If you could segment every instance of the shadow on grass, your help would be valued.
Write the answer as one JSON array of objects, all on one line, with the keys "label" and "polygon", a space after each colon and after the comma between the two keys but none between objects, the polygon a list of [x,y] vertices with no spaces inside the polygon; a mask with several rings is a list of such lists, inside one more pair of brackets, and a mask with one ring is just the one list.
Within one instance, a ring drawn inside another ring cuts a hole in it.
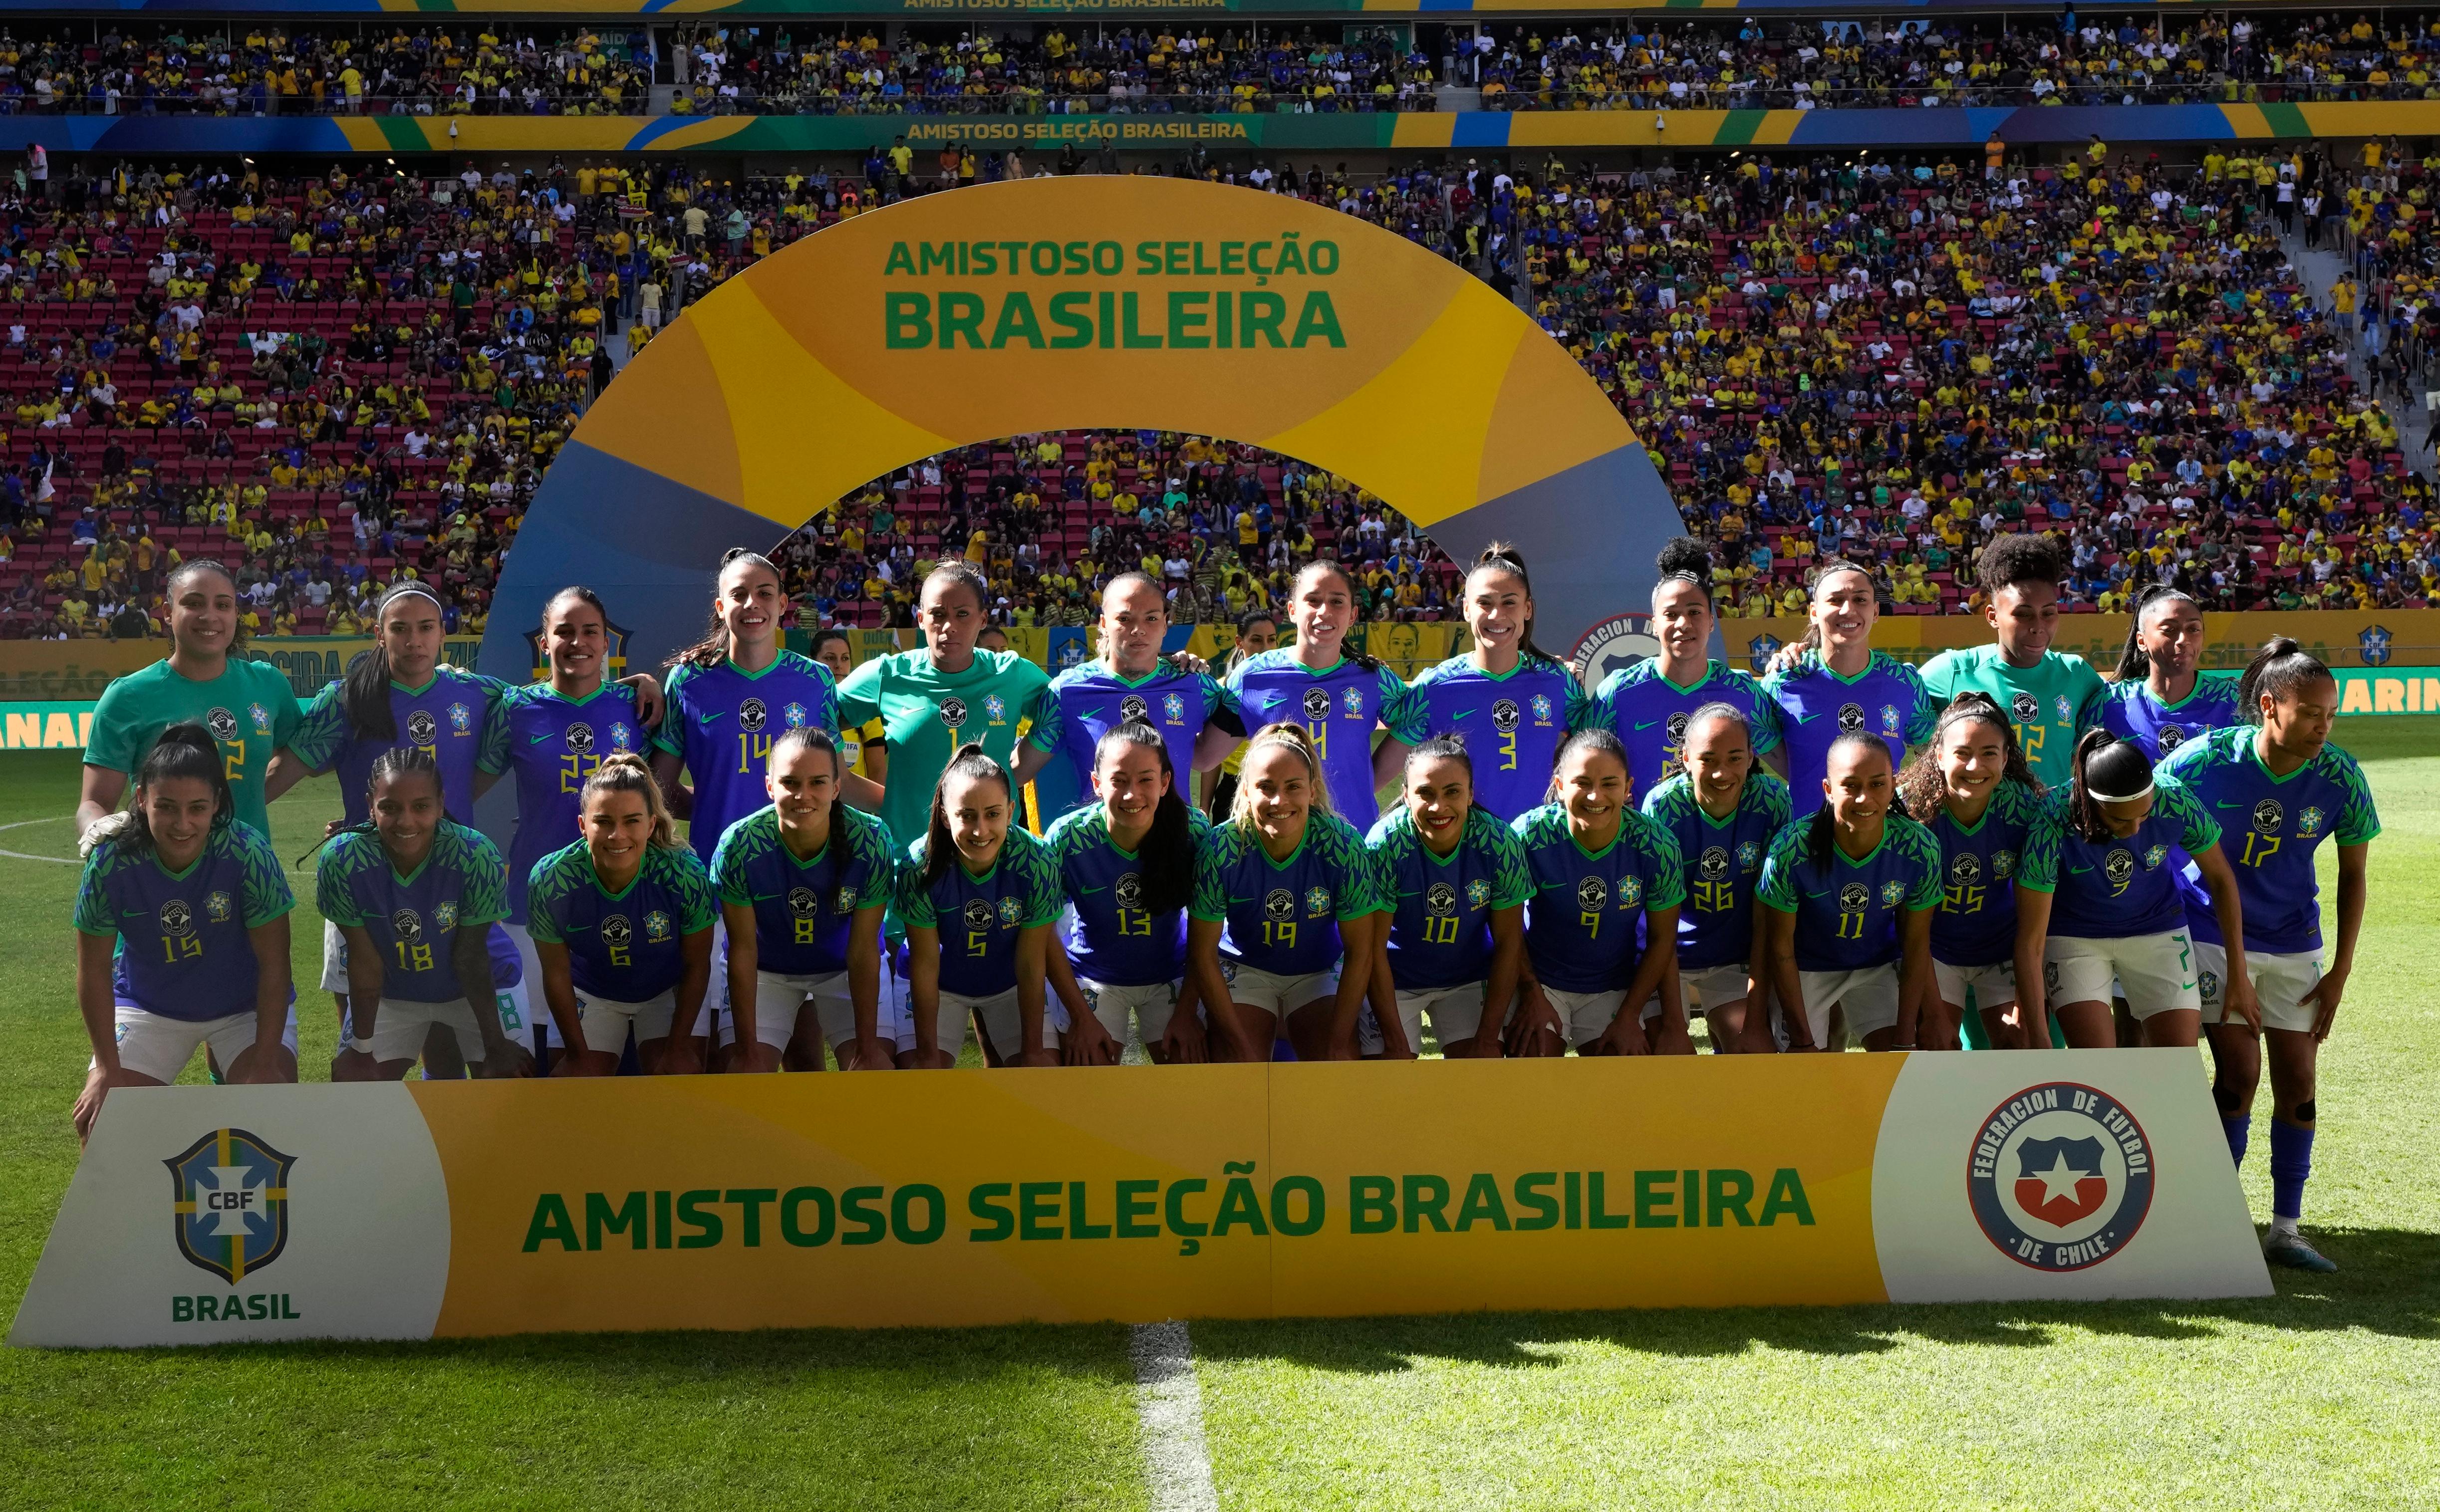
[{"label": "shadow on grass", "polygon": [[1195,1353],[1208,1360],[1283,1360],[1318,1370],[1362,1374],[1397,1373],[1428,1359],[1527,1368],[1558,1366],[1560,1345],[1597,1341],[1642,1353],[1692,1359],[1734,1356],[1758,1347],[1821,1356],[1871,1355],[1895,1349],[1911,1339],[1941,1343],[2035,1349],[2050,1346],[2067,1330],[2169,1341],[2207,1340],[2234,1326],[2304,1333],[2359,1330],[2401,1339],[2440,1340],[2440,1235],[2405,1230],[2317,1230],[2316,1242],[2344,1269],[2335,1275],[2303,1276],[2274,1269],[2275,1297],[2204,1301],[2037,1302],[1857,1306],[1498,1313],[1313,1321],[1215,1321],[1193,1325]]}]

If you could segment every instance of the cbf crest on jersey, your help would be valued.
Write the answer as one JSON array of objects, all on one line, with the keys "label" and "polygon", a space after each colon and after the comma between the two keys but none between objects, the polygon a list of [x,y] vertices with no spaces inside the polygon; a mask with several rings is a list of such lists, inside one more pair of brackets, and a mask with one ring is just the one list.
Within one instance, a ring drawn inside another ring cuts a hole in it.
[{"label": "cbf crest on jersey", "polygon": [[1165,721],[1172,725],[1184,725],[1186,718],[1186,703],[1182,694],[1174,692],[1163,694],[1162,709]]},{"label": "cbf crest on jersey", "polygon": [[465,703],[451,703],[447,711],[447,714],[453,733],[460,735],[472,734],[472,711]]},{"label": "cbf crest on jersey", "polygon": [[173,1185],[172,1223],[178,1251],[188,1261],[233,1287],[279,1257],[289,1237],[289,1174],[296,1161],[247,1131],[223,1128],[206,1134],[182,1154],[166,1160]]},{"label": "cbf crest on jersey", "polygon": [[1980,1226],[1995,1247],[2027,1268],[2055,1272],[2088,1269],[2124,1250],[2141,1228],[2152,1200],[2155,1170],[2147,1137],[2129,1112],[2108,1094],[2081,1084],[2059,1082],[2031,1087],[1994,1109],[1979,1127],[1967,1153],[1967,1197]]},{"label": "cbf crest on jersey", "polygon": [[989,723],[997,726],[1005,723],[1008,711],[1005,700],[999,694],[986,694],[984,701],[984,713]]},{"label": "cbf crest on jersey", "polygon": [[1595,624],[1580,638],[1569,658],[1569,664],[1587,693],[1595,693],[1608,675],[1659,655],[1661,646],[1652,632],[1649,613],[1617,614]]}]

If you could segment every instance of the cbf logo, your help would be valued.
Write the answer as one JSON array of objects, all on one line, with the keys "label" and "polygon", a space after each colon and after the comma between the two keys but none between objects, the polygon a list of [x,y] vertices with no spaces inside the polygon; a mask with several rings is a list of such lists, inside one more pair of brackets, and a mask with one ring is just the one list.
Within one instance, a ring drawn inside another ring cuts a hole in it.
[{"label": "cbf logo", "polygon": [[453,733],[459,735],[471,734],[472,717],[470,708],[462,703],[453,703],[448,708],[447,714]]},{"label": "cbf logo", "polygon": [[1007,706],[1004,699],[996,694],[987,694],[984,700],[984,712],[987,720],[991,725],[997,726],[1006,723]]},{"label": "cbf logo", "polygon": [[1879,889],[1881,904],[1886,909],[1896,909],[1904,897],[1904,884],[1898,880],[1893,879],[1883,883]]},{"label": "cbf logo", "polygon": [[275,1261],[282,1251],[289,1236],[289,1174],[296,1161],[247,1131],[224,1128],[206,1134],[181,1155],[165,1161],[173,1180],[172,1223],[178,1250],[187,1260],[232,1286]]},{"label": "cbf logo", "polygon": [[1549,694],[1538,693],[1532,696],[1530,703],[1533,717],[1537,725],[1546,726],[1552,720],[1554,706]]},{"label": "cbf logo", "polygon": [[1340,696],[1341,707],[1349,719],[1362,719],[1364,712],[1364,700],[1362,691],[1358,688],[1351,686],[1343,690]]},{"label": "cbf logo", "polygon": [[1332,906],[1332,894],[1328,889],[1318,886],[1308,889],[1304,900],[1309,916],[1319,917],[1330,912]]},{"label": "cbf logo", "polygon": [[1751,672],[1757,675],[1765,675],[1768,669],[1771,658],[1784,643],[1777,638],[1765,634],[1754,636],[1749,644],[1749,663]]},{"label": "cbf logo", "polygon": [[269,710],[262,704],[257,703],[249,706],[249,716],[257,732],[267,733],[272,729],[272,716]]},{"label": "cbf logo", "polygon": [[805,706],[799,702],[790,701],[782,710],[783,722],[787,729],[798,729],[806,725],[809,715]]},{"label": "cbf logo", "polygon": [[1739,844],[1736,852],[1738,867],[1743,872],[1751,873],[1758,867],[1762,855],[1759,842],[1749,840]]},{"label": "cbf logo", "polygon": [[2298,812],[2297,826],[2300,838],[2309,839],[2318,836],[2325,817],[2320,808],[2308,805]]},{"label": "cbf logo", "polygon": [[1480,909],[1488,905],[1491,894],[1488,883],[1480,877],[1467,881],[1465,894],[1470,909]]},{"label": "cbf logo", "polygon": [[1660,655],[1660,645],[1651,629],[1649,613],[1627,613],[1611,617],[1595,624],[1581,637],[1569,659],[1570,667],[1588,693],[1597,692],[1603,681],[1611,674]]},{"label": "cbf logo", "polygon": [[2377,624],[2364,629],[2359,635],[2359,657],[2364,665],[2377,667],[2388,664],[2392,657],[2393,634],[2383,626]]},{"label": "cbf logo", "polygon": [[1162,710],[1165,721],[1172,725],[1183,725],[1186,717],[1186,705],[1182,694],[1172,693],[1163,696]]},{"label": "cbf logo", "polygon": [[2030,1269],[2059,1272],[2089,1269],[2125,1249],[2141,1227],[2153,1197],[2154,1164],[2147,1138],[2132,1116],[2113,1097],[2084,1085],[2062,1082],[2032,1087],[1996,1108],[1982,1125],[1970,1147],[1967,1172],[1969,1202],[1985,1235],[2006,1255]]}]

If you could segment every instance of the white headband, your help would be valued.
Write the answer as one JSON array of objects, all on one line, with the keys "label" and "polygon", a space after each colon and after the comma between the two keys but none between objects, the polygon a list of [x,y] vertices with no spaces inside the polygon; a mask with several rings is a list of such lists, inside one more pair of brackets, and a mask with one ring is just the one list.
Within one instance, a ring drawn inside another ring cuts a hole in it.
[{"label": "white headband", "polygon": [[2088,788],[2088,797],[2094,801],[2111,803],[2137,801],[2151,796],[2155,790],[2155,784],[2148,781],[2141,789],[2131,794],[2120,795],[2106,794]]}]

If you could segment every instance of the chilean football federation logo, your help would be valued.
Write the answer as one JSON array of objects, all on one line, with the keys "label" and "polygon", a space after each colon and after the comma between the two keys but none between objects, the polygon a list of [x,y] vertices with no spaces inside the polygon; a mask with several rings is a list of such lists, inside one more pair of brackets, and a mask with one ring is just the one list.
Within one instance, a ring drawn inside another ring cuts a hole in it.
[{"label": "chilean football federation logo", "polygon": [[289,1237],[289,1173],[296,1161],[247,1131],[223,1128],[206,1134],[181,1155],[165,1161],[172,1178],[173,1233],[181,1255],[233,1287],[279,1257]]},{"label": "chilean football federation logo", "polygon": [[1650,615],[1645,613],[1627,613],[1611,617],[1592,626],[1580,638],[1568,661],[1587,693],[1595,693],[1609,675],[1659,655],[1661,646],[1652,631]]},{"label": "chilean football federation logo", "polygon": [[2082,1084],[2058,1082],[2031,1087],[1995,1108],[1979,1127],[1968,1153],[1968,1200],[1984,1233],[2004,1254],[2031,1269],[2057,1272],[2085,1269],[2124,1250],[2142,1226],[2153,1197],[2155,1168],[2148,1138],[2128,1111],[2108,1094]]}]

